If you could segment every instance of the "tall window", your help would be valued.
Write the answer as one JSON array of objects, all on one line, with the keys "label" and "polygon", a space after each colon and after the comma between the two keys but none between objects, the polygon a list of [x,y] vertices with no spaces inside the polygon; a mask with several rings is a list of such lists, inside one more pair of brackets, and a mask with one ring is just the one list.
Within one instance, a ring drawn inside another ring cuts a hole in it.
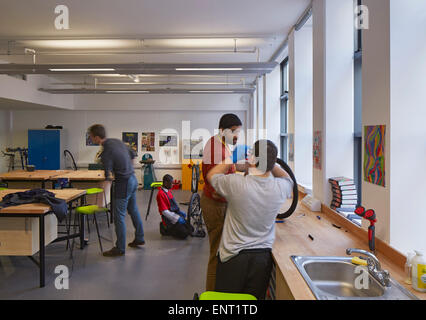
[{"label": "tall window", "polygon": [[[357,187],[358,199],[358,205],[362,204],[361,203],[362,169],[362,29],[358,29],[354,27],[355,36],[354,37],[355,41],[354,46],[354,179]],[[354,0],[354,5],[359,7],[362,3],[362,0]]]},{"label": "tall window", "polygon": [[280,97],[281,103],[281,133],[280,131],[281,137],[281,157],[286,163],[288,160],[288,125],[287,121],[288,117],[288,101],[289,79],[288,60],[288,56],[281,64],[281,93]]}]

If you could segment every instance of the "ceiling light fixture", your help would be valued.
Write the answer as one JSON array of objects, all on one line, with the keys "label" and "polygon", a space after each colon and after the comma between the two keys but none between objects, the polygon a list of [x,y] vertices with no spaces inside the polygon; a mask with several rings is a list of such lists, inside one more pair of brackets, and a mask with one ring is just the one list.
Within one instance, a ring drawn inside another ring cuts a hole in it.
[{"label": "ceiling light fixture", "polygon": [[192,90],[188,92],[192,93],[234,93],[234,91],[232,90]]},{"label": "ceiling light fixture", "polygon": [[135,91],[131,90],[133,91],[127,90],[129,91],[121,90],[109,90],[105,92],[108,93],[148,93],[151,91],[145,91],[139,90],[141,91],[133,90]]},{"label": "ceiling light fixture", "polygon": [[94,71],[92,72],[101,71],[115,71],[115,69],[111,68],[52,68],[48,70],[54,72],[68,72],[66,71],[75,72],[89,72]]},{"label": "ceiling light fixture", "polygon": [[175,68],[176,71],[241,71],[244,69],[242,68]]}]

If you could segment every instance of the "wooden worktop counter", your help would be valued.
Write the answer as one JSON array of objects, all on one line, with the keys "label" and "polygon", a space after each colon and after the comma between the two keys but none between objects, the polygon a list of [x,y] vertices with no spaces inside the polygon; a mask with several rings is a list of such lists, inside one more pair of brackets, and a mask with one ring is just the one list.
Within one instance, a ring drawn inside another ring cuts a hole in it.
[{"label": "wooden worktop counter", "polygon": [[4,173],[0,173],[0,180],[48,180],[53,177],[59,175],[67,174],[71,170],[37,170],[33,171],[19,170],[14,170],[16,171],[12,171]]},{"label": "wooden worktop counter", "polygon": [[[4,214],[6,213],[17,214],[21,213],[42,214],[49,212],[52,209],[49,205],[41,203],[28,203],[30,204],[25,204],[3,208],[0,209],[0,213]],[[57,198],[65,200],[67,203],[78,198],[86,193],[86,190],[74,189],[63,189],[61,190],[47,190],[47,191],[54,193]],[[5,195],[12,193],[20,192],[24,192],[29,189],[8,189],[4,190],[0,190],[0,202]]]},{"label": "wooden worktop counter", "polygon": [[[313,212],[299,202],[297,209],[285,222],[276,224],[276,236],[272,252],[277,269],[276,290],[276,299],[316,300],[312,292],[290,257],[291,255],[310,256],[344,256],[349,257],[346,254],[346,248],[356,248],[369,251],[367,237],[361,237],[356,235],[360,230],[349,221],[343,218],[336,217],[337,214],[329,212],[331,210],[323,210],[323,212]],[[398,259],[394,256],[384,255],[381,251],[377,250],[376,254],[383,268],[390,272],[390,276],[411,292],[421,299],[426,300],[426,293],[421,293],[412,289],[411,285],[404,284],[404,271],[400,256]],[[341,226],[341,230],[335,227],[331,224],[333,224]],[[311,240],[308,235],[312,236],[314,240]],[[318,215],[322,219],[317,219]]]}]

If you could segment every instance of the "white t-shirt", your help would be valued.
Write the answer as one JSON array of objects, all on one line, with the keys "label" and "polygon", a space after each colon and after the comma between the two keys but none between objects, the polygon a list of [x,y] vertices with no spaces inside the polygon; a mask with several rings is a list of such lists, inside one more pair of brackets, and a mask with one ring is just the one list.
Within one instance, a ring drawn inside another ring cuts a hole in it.
[{"label": "white t-shirt", "polygon": [[221,241],[219,247],[219,256],[222,262],[225,262],[237,254],[242,250],[247,249],[272,248],[275,236],[275,221],[281,207],[286,200],[292,196],[293,182],[290,178],[276,178],[271,174],[267,177],[262,177],[249,175],[245,176],[234,174],[225,175],[221,174],[217,174],[212,177],[211,184],[218,193],[225,197],[228,203],[222,235]]}]

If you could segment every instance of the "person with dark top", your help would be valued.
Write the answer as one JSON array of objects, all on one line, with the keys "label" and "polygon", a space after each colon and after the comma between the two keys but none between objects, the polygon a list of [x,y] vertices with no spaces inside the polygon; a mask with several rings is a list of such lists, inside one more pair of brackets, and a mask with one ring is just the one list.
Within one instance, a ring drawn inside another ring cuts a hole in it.
[{"label": "person with dark top", "polygon": [[125,254],[126,230],[126,225],[125,220],[127,211],[131,217],[133,225],[135,229],[135,239],[127,245],[131,247],[137,247],[145,244],[143,225],[137,205],[136,193],[138,186],[138,182],[134,172],[132,160],[134,154],[120,139],[106,138],[106,130],[101,124],[96,124],[91,126],[88,130],[91,141],[102,146],[103,150],[101,157],[101,161],[104,167],[106,179],[111,181],[113,173],[115,186],[114,191],[114,219],[115,229],[117,237],[116,246],[110,250],[103,253],[103,255],[108,257],[121,256]]},{"label": "person with dark top", "polygon": [[160,223],[160,233],[163,235],[169,235],[175,237],[179,239],[186,239],[191,233],[191,226],[187,222],[185,213],[181,211],[176,201],[173,196],[171,191],[173,179],[171,175],[166,174],[163,178],[163,186],[159,190],[156,198],[159,212],[161,216],[162,220]]}]

